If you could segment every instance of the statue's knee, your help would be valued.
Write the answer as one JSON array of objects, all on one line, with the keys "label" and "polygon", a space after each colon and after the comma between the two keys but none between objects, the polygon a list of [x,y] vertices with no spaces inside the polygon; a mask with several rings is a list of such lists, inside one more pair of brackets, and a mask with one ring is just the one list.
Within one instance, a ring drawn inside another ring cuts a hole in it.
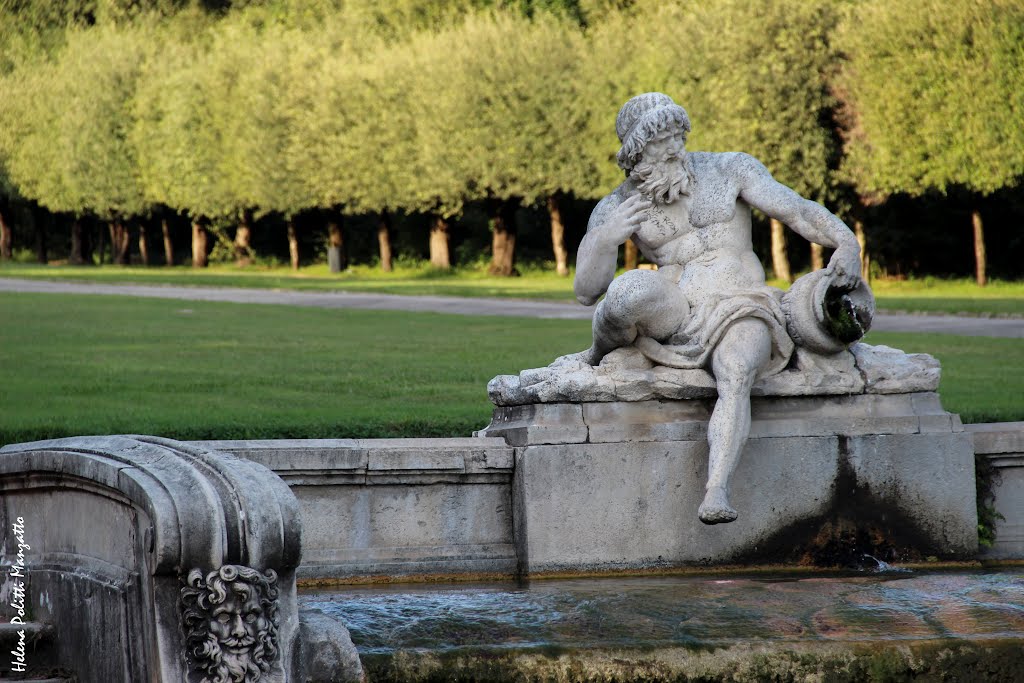
[{"label": "statue's knee", "polygon": [[712,365],[719,394],[726,395],[749,392],[758,374],[771,358],[771,337],[767,327],[760,320],[745,320],[734,324],[720,342],[715,352]]},{"label": "statue's knee", "polygon": [[657,282],[651,277],[654,273],[643,271],[628,271],[615,279],[609,287],[604,302],[607,313],[616,318],[635,320],[648,310],[657,297]]},{"label": "statue's knee", "polygon": [[757,372],[757,368],[751,369],[739,367],[733,367],[729,373],[720,373],[715,375],[716,389],[720,397],[727,397],[749,395],[752,386]]}]

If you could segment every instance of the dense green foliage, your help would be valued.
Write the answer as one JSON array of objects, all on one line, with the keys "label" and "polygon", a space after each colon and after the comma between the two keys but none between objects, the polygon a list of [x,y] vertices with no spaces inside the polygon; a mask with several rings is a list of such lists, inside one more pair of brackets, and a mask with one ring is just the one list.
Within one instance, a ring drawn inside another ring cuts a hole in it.
[{"label": "dense green foliage", "polygon": [[[466,435],[487,423],[492,409],[483,387],[493,375],[546,364],[560,354],[585,347],[590,341],[589,322],[231,304],[108,297],[7,294],[0,298],[0,347],[5,350],[5,375],[0,390],[0,443],[92,433],[146,433],[178,438],[280,438]],[[935,354],[943,363],[942,395],[945,408],[962,414],[965,421],[1023,419],[1019,398],[1024,390],[1024,377],[1005,368],[1024,366],[1024,348],[1017,340],[871,333],[869,341]]]},{"label": "dense green foliage", "polygon": [[957,186],[988,194],[1018,182],[1024,171],[1024,2],[1017,0],[992,0],[988,2],[942,2],[938,0],[867,0],[859,4],[839,37],[849,56],[839,81],[858,117],[845,162],[849,175],[870,192],[915,194]]},{"label": "dense green foliage", "polygon": [[[457,218],[474,206],[496,201],[530,208],[553,196],[594,200],[620,182],[612,120],[622,102],[641,91],[665,90],[687,107],[694,123],[690,149],[748,151],[761,159],[778,178],[806,196],[843,208],[841,180],[852,184],[860,197],[964,188],[986,194],[1018,187],[1024,168],[1024,49],[1024,0],[921,2],[913,0],[770,0],[753,9],[739,0],[668,4],[659,0],[388,0],[79,0],[57,3],[34,0],[0,0],[0,195],[56,212],[108,221],[159,214],[231,222],[244,212],[287,217],[341,211],[349,215],[430,213]],[[1020,201],[1009,203],[1016,218]]]}]

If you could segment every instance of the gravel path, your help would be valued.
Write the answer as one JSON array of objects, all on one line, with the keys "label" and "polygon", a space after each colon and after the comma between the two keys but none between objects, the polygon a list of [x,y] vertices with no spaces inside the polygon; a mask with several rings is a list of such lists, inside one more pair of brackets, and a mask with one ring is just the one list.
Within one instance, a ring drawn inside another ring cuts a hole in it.
[{"label": "gravel path", "polygon": [[[132,296],[184,300],[289,305],[328,308],[348,308],[449,313],[453,314],[576,319],[591,319],[594,309],[573,304],[488,298],[470,298],[337,292],[310,292],[258,289],[106,284],[0,278],[0,292],[20,292]],[[937,333],[973,336],[1024,338],[1024,319],[1014,319],[877,313],[872,330],[891,332]]]}]

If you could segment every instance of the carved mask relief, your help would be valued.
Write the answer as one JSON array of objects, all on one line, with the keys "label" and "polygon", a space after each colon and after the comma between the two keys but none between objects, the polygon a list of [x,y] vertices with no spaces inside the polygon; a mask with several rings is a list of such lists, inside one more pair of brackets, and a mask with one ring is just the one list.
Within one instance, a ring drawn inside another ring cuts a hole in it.
[{"label": "carved mask relief", "polygon": [[253,568],[236,565],[227,565],[205,574],[199,569],[190,570],[181,593],[183,623],[186,639],[186,658],[191,672],[199,683],[253,683],[270,670],[278,655],[277,632],[277,574],[271,569],[262,574]]}]

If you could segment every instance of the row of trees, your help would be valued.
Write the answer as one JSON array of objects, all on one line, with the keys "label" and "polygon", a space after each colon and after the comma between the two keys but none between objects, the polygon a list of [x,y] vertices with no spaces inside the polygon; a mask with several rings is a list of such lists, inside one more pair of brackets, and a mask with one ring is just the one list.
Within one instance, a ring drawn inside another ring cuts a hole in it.
[{"label": "row of trees", "polygon": [[[265,214],[281,215],[298,265],[295,217],[313,212],[326,216],[333,261],[342,249],[341,215],[376,214],[382,265],[390,267],[389,217],[397,212],[431,214],[430,259],[438,267],[450,266],[449,223],[471,204],[487,209],[492,233],[492,272],[514,273],[515,207],[543,205],[549,212],[556,268],[569,272],[561,215],[565,198],[597,199],[621,181],[612,122],[619,106],[634,93],[656,90],[670,93],[687,108],[694,123],[689,149],[742,149],[760,158],[781,181],[835,209],[862,233],[863,210],[896,194],[917,195],[956,188],[982,195],[1017,185],[1024,171],[1024,0],[824,0],[768,0],[753,11],[740,0],[708,0],[702,3],[624,2],[478,2],[279,0],[212,6],[172,0],[67,2],[58,13],[44,0],[0,4],[0,196],[9,201],[29,200],[51,211],[107,220],[118,261],[127,259],[129,220],[168,211],[187,216],[193,225],[193,264],[206,264],[209,225],[233,222],[235,254],[241,263],[252,257],[251,222]],[[772,228],[775,273],[788,279],[781,225]],[[974,213],[978,282],[985,280],[982,220]],[[83,260],[79,222],[72,228],[70,260]],[[10,241],[0,203],[0,255]]]}]

